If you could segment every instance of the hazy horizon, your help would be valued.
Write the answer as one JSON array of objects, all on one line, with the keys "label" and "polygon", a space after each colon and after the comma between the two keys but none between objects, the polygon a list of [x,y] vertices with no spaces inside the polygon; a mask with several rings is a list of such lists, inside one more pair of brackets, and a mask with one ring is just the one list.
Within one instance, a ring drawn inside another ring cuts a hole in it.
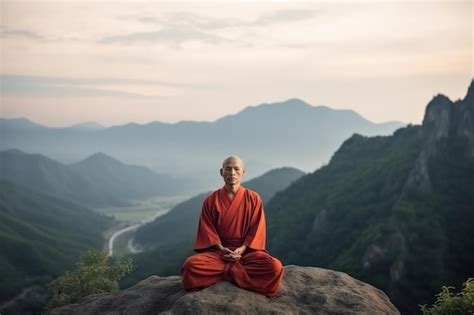
[{"label": "hazy horizon", "polygon": [[[178,124],[184,122],[205,122],[212,123],[218,120],[227,116],[231,116],[239,114],[243,110],[248,107],[255,107],[269,103],[264,103],[262,104],[252,105],[246,106],[238,111],[237,112],[224,114],[224,115],[211,120],[192,120],[192,119],[173,121],[166,121],[154,120],[142,122],[130,121],[125,121],[122,123],[107,125],[103,123],[96,121],[91,120],[87,121],[79,121],[73,122],[69,124],[53,125],[49,124],[44,124],[29,117],[24,116],[20,116],[6,117],[0,114],[0,118],[9,119],[26,119],[34,123],[36,123],[46,127],[59,128],[70,127],[76,125],[87,124],[91,123],[98,124],[103,127],[106,128],[128,124],[134,124],[143,125],[156,122],[163,123],[174,124]],[[317,105],[307,104],[315,108],[320,107],[325,107],[336,111],[353,110],[351,109],[336,109],[329,106],[323,105]],[[378,122],[374,122],[361,115],[365,119],[373,123],[400,123],[407,124],[406,122],[391,120],[384,121]],[[277,103],[283,103],[289,100],[284,100],[286,101],[276,102]]]},{"label": "hazy horizon", "polygon": [[373,1],[364,2],[352,1],[333,3],[318,1],[295,3],[287,1],[245,2],[230,2],[218,6],[207,2],[136,2],[132,1],[66,2],[34,2],[2,1],[0,31],[2,53],[0,74],[1,92],[1,116],[7,118],[24,117],[43,125],[61,127],[91,121],[110,126],[133,122],[141,124],[156,121],[172,123],[180,121],[213,121],[223,116],[236,113],[246,107],[298,98],[314,106],[324,105],[333,109],[351,109],[372,122],[398,121],[417,124],[421,122],[426,104],[439,92],[454,100],[463,98],[473,75],[473,3],[469,1],[460,2],[440,1],[399,2]]}]

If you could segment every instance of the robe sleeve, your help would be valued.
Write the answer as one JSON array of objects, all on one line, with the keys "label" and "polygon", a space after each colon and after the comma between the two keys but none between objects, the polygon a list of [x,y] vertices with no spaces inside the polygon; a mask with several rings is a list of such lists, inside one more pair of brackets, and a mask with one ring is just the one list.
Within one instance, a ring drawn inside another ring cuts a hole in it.
[{"label": "robe sleeve", "polygon": [[263,203],[260,197],[257,195],[255,208],[251,216],[250,222],[250,226],[247,234],[244,240],[243,244],[252,249],[259,250],[265,250],[266,234],[266,226],[264,210]]},{"label": "robe sleeve", "polygon": [[216,229],[217,223],[217,218],[211,214],[211,208],[209,205],[209,201],[206,199],[203,204],[199,221],[198,229],[197,234],[194,250],[196,251],[210,247],[216,245],[221,244],[221,241]]}]

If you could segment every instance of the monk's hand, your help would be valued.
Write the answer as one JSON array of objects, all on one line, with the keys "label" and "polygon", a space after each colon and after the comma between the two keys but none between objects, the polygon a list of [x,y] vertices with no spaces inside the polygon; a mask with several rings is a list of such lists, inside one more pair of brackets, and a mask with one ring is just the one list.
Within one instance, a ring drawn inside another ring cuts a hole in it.
[{"label": "monk's hand", "polygon": [[223,256],[224,260],[231,261],[236,261],[240,260],[247,247],[245,245],[241,245],[243,246],[236,248],[233,252]]},{"label": "monk's hand", "polygon": [[228,255],[234,252],[230,249],[221,245],[222,244],[220,244],[216,246],[219,251],[224,255]]},{"label": "monk's hand", "polygon": [[234,253],[229,253],[231,254],[227,254],[223,256],[223,258],[224,260],[234,262],[240,260],[241,257],[242,256]]},{"label": "monk's hand", "polygon": [[245,251],[247,248],[247,246],[245,245],[243,245],[237,248],[233,251],[234,255],[238,256],[242,256]]}]

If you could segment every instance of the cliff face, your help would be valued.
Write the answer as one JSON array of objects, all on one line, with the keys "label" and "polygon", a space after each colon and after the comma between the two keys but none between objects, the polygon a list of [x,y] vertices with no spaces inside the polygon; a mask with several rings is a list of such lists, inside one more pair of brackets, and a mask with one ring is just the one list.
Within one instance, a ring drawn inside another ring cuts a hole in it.
[{"label": "cliff face", "polygon": [[420,154],[407,182],[407,185],[411,188],[417,188],[424,192],[430,192],[432,187],[427,165],[430,158],[443,153],[446,148],[455,144],[462,146],[463,153],[466,158],[470,159],[474,158],[474,82],[473,80],[464,99],[453,102],[445,96],[440,94],[434,97],[427,106],[421,130],[422,143],[423,143]]},{"label": "cliff face", "polygon": [[441,145],[445,146],[457,140],[462,140],[467,144],[465,153],[467,157],[474,157],[474,81],[472,81],[470,86],[464,99],[453,102],[443,95],[437,95],[427,106],[423,122],[422,129],[425,147],[433,150],[435,145]]},{"label": "cliff face", "polygon": [[[433,269],[445,270],[443,276],[433,271],[437,277],[442,277],[445,285],[462,282],[465,275],[464,270],[472,263],[465,263],[470,260],[464,252],[473,247],[472,242],[464,241],[472,238],[472,234],[464,223],[472,214],[472,199],[467,187],[472,187],[474,175],[474,80],[472,80],[464,99],[453,102],[444,95],[436,95],[427,106],[421,129],[417,136],[420,140],[420,148],[418,156],[404,186],[396,207],[401,208],[409,204],[416,209],[412,212],[418,216],[418,223],[414,223],[414,218],[393,216],[391,223],[393,232],[388,239],[398,239],[392,252],[398,253],[397,257],[391,265],[389,293],[392,298],[403,295],[400,288],[413,271],[414,262],[412,258],[415,254],[430,262]],[[463,257],[455,270],[450,271],[451,266],[458,257]],[[452,248],[464,247],[458,244],[464,244],[465,249],[456,251]],[[431,248],[426,246],[426,238],[432,242]],[[427,225],[428,216],[433,221]],[[430,235],[444,235],[436,238]],[[416,234],[418,239],[413,239]]]},{"label": "cliff face", "polygon": [[334,154],[329,164],[301,178],[271,199],[267,205],[268,247],[271,253],[282,260],[284,264],[295,264],[321,266],[346,272],[385,291],[403,314],[419,314],[419,304],[433,303],[436,294],[443,285],[459,287],[472,273],[474,262],[474,231],[471,226],[474,219],[474,197],[471,190],[474,185],[474,85],[472,82],[463,100],[452,101],[441,95],[435,96],[427,105],[423,125],[399,128],[393,135],[385,137],[366,137],[356,134],[344,142]]},{"label": "cliff face", "polygon": [[400,314],[383,292],[344,273],[313,267],[301,267],[292,265],[285,267],[285,273],[280,293],[276,297],[268,298],[254,292],[243,290],[227,282],[221,282],[204,290],[187,293],[183,290],[180,276],[165,277],[151,276],[131,288],[111,294],[94,295],[83,299],[79,303],[70,305],[53,310],[50,314],[192,314],[340,314]]}]

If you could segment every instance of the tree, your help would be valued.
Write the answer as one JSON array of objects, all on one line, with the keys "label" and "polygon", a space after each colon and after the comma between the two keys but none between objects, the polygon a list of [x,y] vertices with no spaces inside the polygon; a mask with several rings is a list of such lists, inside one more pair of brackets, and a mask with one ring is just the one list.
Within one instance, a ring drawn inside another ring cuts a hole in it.
[{"label": "tree", "polygon": [[51,299],[45,308],[50,309],[69,304],[74,303],[86,296],[93,294],[113,292],[119,289],[118,281],[124,276],[135,269],[130,258],[119,260],[112,259],[105,251],[94,249],[90,249],[82,253],[76,265],[76,269],[72,272],[67,271],[64,275],[58,278],[49,284],[48,288],[50,292]]},{"label": "tree", "polygon": [[441,292],[437,294],[437,299],[434,304],[430,308],[426,305],[421,305],[421,310],[424,315],[455,315],[474,314],[474,279],[470,278],[464,283],[464,287],[461,292],[456,294],[450,291],[454,287],[449,287],[443,286]]}]

